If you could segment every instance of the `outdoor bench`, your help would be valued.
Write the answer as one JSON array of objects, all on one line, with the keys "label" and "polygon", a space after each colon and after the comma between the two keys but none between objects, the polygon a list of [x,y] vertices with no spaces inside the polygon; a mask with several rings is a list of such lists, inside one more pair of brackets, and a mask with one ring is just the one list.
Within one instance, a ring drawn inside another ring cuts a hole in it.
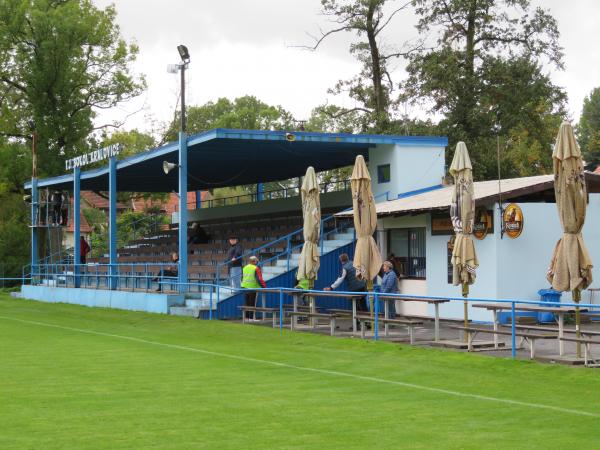
[{"label": "outdoor bench", "polygon": [[596,340],[583,338],[571,337],[561,337],[560,340],[570,342],[574,342],[584,344],[584,365],[588,367],[600,367],[600,364],[596,364],[593,358],[591,351],[591,345],[600,345],[600,340]]},{"label": "outdoor bench", "polygon": [[[517,348],[521,348],[522,344],[527,341],[530,347],[530,359],[534,359],[535,355],[535,341],[538,339],[556,339],[556,334],[547,334],[527,332],[516,331],[515,336],[519,337],[521,341],[517,347]],[[512,335],[511,331],[496,330],[484,328],[457,326],[450,326],[450,328],[467,332],[468,351],[473,351],[473,339],[477,333],[485,333],[503,335]]]},{"label": "outdoor bench", "polygon": [[[321,318],[329,320],[330,332],[331,336],[335,335],[336,322],[337,314],[331,314],[314,312],[298,311],[296,312],[292,311],[288,314],[292,317],[290,328],[293,330],[297,324],[295,322],[296,317],[300,316],[317,319],[317,320]],[[313,328],[315,328],[317,324],[315,321]]]},{"label": "outdoor bench", "polygon": [[279,312],[279,308],[258,307],[252,306],[238,306],[238,308],[242,310],[242,323],[246,323],[246,311],[259,312],[263,313],[263,318],[265,313],[268,313],[272,315],[273,327],[274,329],[277,325],[277,319]]},{"label": "outdoor bench", "polygon": [[[409,334],[410,344],[414,344],[414,326],[423,324],[422,321],[413,320],[402,318],[392,318],[378,317],[378,322],[385,324],[384,332],[384,336],[388,336],[389,332],[388,327],[390,325],[399,325],[406,326]],[[356,315],[356,319],[360,324],[361,338],[365,339],[365,324],[370,322],[374,322],[374,316],[370,315]]]}]

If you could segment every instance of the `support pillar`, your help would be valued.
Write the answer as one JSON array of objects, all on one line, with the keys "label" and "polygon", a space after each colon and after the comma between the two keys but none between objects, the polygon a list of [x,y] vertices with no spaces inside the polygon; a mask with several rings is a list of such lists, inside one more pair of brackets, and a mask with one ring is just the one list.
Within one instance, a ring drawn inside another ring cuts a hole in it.
[{"label": "support pillar", "polygon": [[180,131],[179,136],[179,269],[178,274],[179,284],[179,292],[182,293],[186,291],[188,278],[187,237],[188,214],[187,207],[187,137],[185,131]]},{"label": "support pillar", "polygon": [[256,194],[256,200],[259,201],[263,201],[264,199],[264,187],[263,183],[257,183]]},{"label": "support pillar", "polygon": [[80,168],[76,167],[74,170],[73,179],[73,205],[72,216],[74,243],[74,263],[75,287],[80,288],[80,276],[79,278],[80,270],[81,255],[80,236]]},{"label": "support pillar", "polygon": [[117,258],[117,184],[116,157],[112,156],[109,160],[109,265],[110,263],[109,270],[109,286],[111,290],[117,289],[117,277],[118,273]]},{"label": "support pillar", "polygon": [[37,264],[39,259],[38,250],[38,227],[39,217],[38,219],[39,204],[38,181],[36,177],[32,177],[31,190],[31,273],[32,275],[37,272]]}]

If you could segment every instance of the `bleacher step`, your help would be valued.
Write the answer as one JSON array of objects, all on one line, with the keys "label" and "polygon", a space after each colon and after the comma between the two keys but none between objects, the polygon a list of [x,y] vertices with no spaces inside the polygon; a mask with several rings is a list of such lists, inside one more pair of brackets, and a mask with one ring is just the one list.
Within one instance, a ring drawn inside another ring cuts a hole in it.
[{"label": "bleacher step", "polygon": [[181,316],[194,317],[198,317],[200,309],[198,308],[184,307],[178,306],[176,307],[170,307],[169,309],[169,313],[170,315]]}]

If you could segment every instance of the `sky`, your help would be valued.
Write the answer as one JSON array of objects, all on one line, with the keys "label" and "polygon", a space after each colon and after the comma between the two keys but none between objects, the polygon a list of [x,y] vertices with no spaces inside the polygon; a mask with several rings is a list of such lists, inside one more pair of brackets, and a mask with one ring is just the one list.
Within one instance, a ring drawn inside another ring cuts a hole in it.
[{"label": "sky", "polygon": [[[327,17],[320,15],[320,0],[168,0],[93,0],[96,5],[103,8],[114,2],[117,12],[117,21],[126,40],[137,42],[140,52],[132,72],[145,75],[148,86],[147,91],[135,100],[98,115],[95,125],[125,120],[124,128],[152,132],[160,128],[160,123],[170,122],[178,105],[179,75],[167,73],[166,66],[180,61],[176,46],[184,43],[189,49],[191,60],[187,73],[186,100],[187,105],[198,105],[223,97],[232,98],[252,94],[268,104],[281,106],[292,113],[296,119],[307,119],[315,106],[326,103],[354,106],[353,100],[331,96],[327,92],[338,80],[350,78],[358,72],[360,66],[347,51],[352,37],[347,33],[332,36],[313,52],[298,47],[313,43],[313,36],[331,26]],[[565,71],[547,68],[554,83],[564,88],[568,95],[569,119],[578,121],[584,98],[594,88],[600,86],[600,48],[597,44],[600,12],[600,0],[532,0],[532,4],[548,9],[557,20],[561,34],[560,41],[565,53]],[[415,15],[410,10],[397,14],[384,37],[384,45],[389,48],[417,37]],[[407,105],[404,112],[413,117],[425,117],[427,113],[420,108]],[[400,81],[404,75],[403,62],[398,60],[394,67],[394,81]]]}]

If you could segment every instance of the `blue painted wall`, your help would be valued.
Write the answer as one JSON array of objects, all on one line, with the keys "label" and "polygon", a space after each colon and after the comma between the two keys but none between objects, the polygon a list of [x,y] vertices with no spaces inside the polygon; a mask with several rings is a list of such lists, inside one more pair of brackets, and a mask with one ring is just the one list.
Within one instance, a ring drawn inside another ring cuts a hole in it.
[{"label": "blue painted wall", "polygon": [[[380,144],[369,150],[369,171],[371,176],[373,192],[376,196],[389,191],[390,199],[395,199],[401,193],[417,190],[441,184],[445,171],[445,146],[439,143],[435,145],[403,145],[397,145]],[[390,182],[384,183],[378,183],[377,166],[390,164]]]},{"label": "blue painted wall", "polygon": [[[510,298],[538,300],[538,290],[550,287],[546,275],[555,244],[562,234],[555,203],[519,203],[524,215],[524,228],[521,236],[515,239],[500,236],[500,215],[497,204],[488,204],[488,209],[494,208],[494,233],[481,240],[475,239],[475,245],[480,264],[475,284],[470,287],[470,297],[491,298]],[[460,297],[461,288],[447,283],[447,266],[446,245],[450,236],[431,236],[430,220],[428,224],[426,249],[427,261],[427,295]],[[583,236],[591,258],[597,267],[600,263],[600,194],[590,194]],[[442,316],[460,318],[463,314],[461,302],[452,302],[441,306]],[[470,308],[470,317],[475,320],[491,321],[491,313],[477,308]],[[562,294],[562,302],[572,301],[570,291]],[[396,219],[395,227],[402,227],[402,220],[409,222],[410,217]],[[585,290],[582,294],[582,300],[587,303],[590,299],[589,293]],[[597,272],[591,288],[599,287]]]},{"label": "blue painted wall", "polygon": [[100,307],[168,314],[169,306],[184,305],[184,296],[153,293],[102,290],[79,288],[68,288],[22,285],[21,290],[22,296],[27,299],[53,303],[64,303],[75,304],[92,307]]},{"label": "blue painted wall", "polygon": [[[338,259],[340,254],[347,253],[352,257],[354,253],[354,243],[350,243],[328,253],[321,257],[321,263],[317,279],[315,283],[315,289],[322,289],[323,287],[330,286],[341,273],[341,267]],[[225,319],[237,319],[242,316],[238,307],[244,304],[244,292],[236,295],[219,302],[216,313],[212,318]],[[296,269],[278,276],[266,282],[268,287],[292,287],[296,285]],[[351,308],[351,302],[343,298],[317,297],[317,306],[325,308],[343,309],[347,309]],[[279,307],[279,294],[266,294],[266,307]],[[284,298],[284,304],[291,304],[293,300],[288,294]],[[209,311],[202,311],[202,319],[209,319]],[[340,288],[340,290],[345,290],[345,282]],[[259,299],[258,304],[261,304]]]}]

